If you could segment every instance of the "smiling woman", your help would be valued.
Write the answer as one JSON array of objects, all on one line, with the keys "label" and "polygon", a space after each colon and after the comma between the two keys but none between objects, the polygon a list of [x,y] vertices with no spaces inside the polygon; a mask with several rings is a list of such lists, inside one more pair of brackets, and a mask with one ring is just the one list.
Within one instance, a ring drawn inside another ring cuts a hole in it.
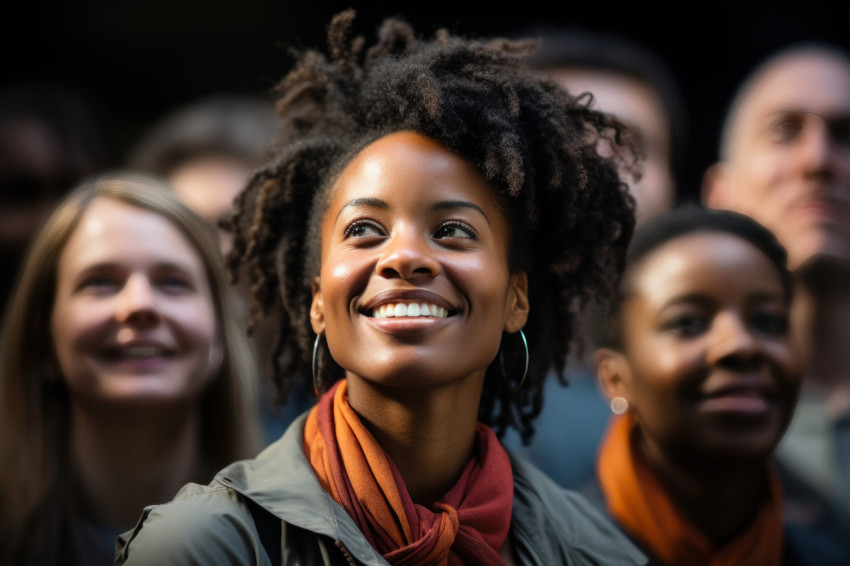
[{"label": "smiling woman", "polygon": [[637,543],[664,566],[754,564],[766,565],[846,564],[846,555],[783,525],[783,493],[771,457],[793,414],[802,379],[801,357],[791,338],[789,323],[792,288],[786,252],[770,231],[749,217],[732,212],[688,207],[675,210],[640,227],[632,243],[622,286],[622,298],[605,320],[603,346],[597,350],[598,376],[616,414],[600,448],[597,471],[596,499]]},{"label": "smiling woman", "polygon": [[56,296],[51,325],[57,360],[69,389],[75,397],[92,404],[169,402],[192,398],[209,385],[214,372],[210,371],[220,356],[212,297],[203,263],[177,228],[160,215],[111,199],[100,199],[91,204],[67,242],[59,259]]},{"label": "smiling woman", "polygon": [[[274,376],[283,398],[294,383],[315,386],[319,401],[256,459],[226,467],[209,486],[188,485],[173,501],[150,510],[133,530],[120,538],[117,564],[231,564],[333,564],[343,562],[369,564],[640,564],[644,557],[622,534],[575,493],[563,491],[537,469],[503,449],[498,436],[513,426],[529,439],[542,402],[541,384],[551,367],[562,373],[583,306],[615,289],[634,222],[633,204],[617,164],[634,164],[630,130],[524,65],[533,43],[459,38],[441,31],[432,39],[419,39],[401,19],[386,20],[375,45],[363,52],[364,39],[352,36],[353,12],[342,12],[329,28],[330,58],[309,49],[279,85],[282,128],[261,166],[236,201],[230,269],[251,284],[255,316],[272,313],[281,321]],[[606,158],[596,151],[598,138],[610,139],[615,150]]]},{"label": "smiling woman", "polygon": [[238,325],[214,229],[184,206],[159,179],[127,173],[117,173],[85,181],[62,201],[32,245],[4,327],[0,373],[0,554],[1,564],[83,564],[92,566],[113,564],[116,535],[130,526],[145,506],[171,498],[185,482],[209,479],[217,469],[235,459],[254,454],[258,435],[251,413],[254,380],[245,333]]}]

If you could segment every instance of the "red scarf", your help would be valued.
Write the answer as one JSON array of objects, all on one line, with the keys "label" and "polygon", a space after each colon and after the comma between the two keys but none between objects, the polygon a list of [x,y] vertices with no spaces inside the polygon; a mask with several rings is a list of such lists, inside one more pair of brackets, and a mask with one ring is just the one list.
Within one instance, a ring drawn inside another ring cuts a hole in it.
[{"label": "red scarf", "polygon": [[429,509],[412,501],[396,467],[361,421],[348,402],[346,380],[341,380],[325,393],[308,416],[305,428],[305,451],[324,490],[348,512],[372,546],[391,564],[410,566],[430,565],[503,564],[498,552],[506,540],[510,526],[513,495],[512,469],[506,453],[490,428],[479,422],[477,428],[476,453],[466,466],[456,484]]},{"label": "red scarf", "polygon": [[668,494],[639,456],[632,440],[633,417],[625,415],[613,419],[600,451],[597,470],[601,488],[610,513],[621,526],[665,565],[710,566],[780,566],[782,562],[783,528],[781,512],[782,494],[778,479],[772,470],[767,473],[769,495],[750,527],[735,539],[717,548],[681,514]]}]

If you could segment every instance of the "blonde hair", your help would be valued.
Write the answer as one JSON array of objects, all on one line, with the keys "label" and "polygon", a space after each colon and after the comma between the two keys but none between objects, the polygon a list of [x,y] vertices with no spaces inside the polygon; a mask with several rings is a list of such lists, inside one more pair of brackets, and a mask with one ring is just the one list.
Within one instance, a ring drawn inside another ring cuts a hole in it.
[{"label": "blonde hair", "polygon": [[69,450],[70,401],[64,383],[58,376],[58,366],[53,352],[50,325],[55,296],[58,263],[65,246],[89,206],[97,199],[110,198],[162,216],[180,230],[204,263],[216,315],[218,333],[224,351],[219,373],[201,397],[201,465],[206,477],[197,480],[207,482],[214,472],[235,460],[253,456],[259,448],[259,431],[255,408],[257,378],[247,335],[239,319],[238,304],[226,273],[215,228],[183,204],[164,181],[154,176],[125,171],[106,174],[83,181],[63,199],[32,243],[8,306],[0,337],[0,564],[27,558],[49,547],[56,547],[74,505]]}]

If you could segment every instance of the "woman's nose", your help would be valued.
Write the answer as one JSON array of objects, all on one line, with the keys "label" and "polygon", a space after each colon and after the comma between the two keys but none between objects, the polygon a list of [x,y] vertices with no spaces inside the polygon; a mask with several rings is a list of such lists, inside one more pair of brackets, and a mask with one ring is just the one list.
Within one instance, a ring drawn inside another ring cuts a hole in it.
[{"label": "woman's nose", "polygon": [[397,277],[408,279],[418,276],[433,277],[439,272],[440,267],[428,238],[412,227],[401,227],[393,232],[384,247],[383,252],[376,266],[377,273],[388,278]]},{"label": "woman's nose", "polygon": [[762,353],[761,343],[740,315],[728,313],[715,319],[711,333],[710,357],[712,362],[721,363],[748,364],[760,360]]},{"label": "woman's nose", "polygon": [[134,324],[138,325],[155,324],[159,319],[160,314],[158,308],[155,290],[148,278],[142,275],[132,275],[126,281],[117,298],[116,317],[119,322],[125,324]]}]

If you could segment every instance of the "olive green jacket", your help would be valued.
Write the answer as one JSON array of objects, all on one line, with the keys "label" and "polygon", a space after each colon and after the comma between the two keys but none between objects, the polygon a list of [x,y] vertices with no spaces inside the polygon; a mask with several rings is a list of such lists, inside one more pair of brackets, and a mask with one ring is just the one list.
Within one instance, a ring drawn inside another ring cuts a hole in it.
[{"label": "olive green jacket", "polygon": [[[281,520],[281,555],[283,565],[359,564],[375,566],[388,564],[370,545],[346,511],[321,488],[302,449],[305,414],[298,418],[278,440],[253,459],[234,463],[219,472],[209,485],[187,484],[169,503],[147,507],[136,527],[118,537],[115,564],[119,566],[242,565],[273,566],[260,540],[257,527],[245,499],[249,498]],[[519,564],[540,566],[575,565],[634,565],[646,563],[646,558],[613,524],[576,493],[564,490],[527,462],[511,454],[514,478],[514,498],[510,537]]]}]

